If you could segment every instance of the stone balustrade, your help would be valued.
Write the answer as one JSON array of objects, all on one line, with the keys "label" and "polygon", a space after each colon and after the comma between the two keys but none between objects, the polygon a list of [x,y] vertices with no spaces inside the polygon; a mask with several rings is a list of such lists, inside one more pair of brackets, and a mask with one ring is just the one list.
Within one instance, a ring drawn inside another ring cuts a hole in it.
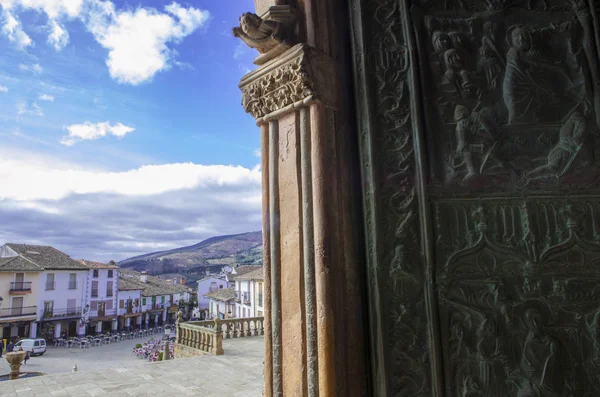
[{"label": "stone balustrade", "polygon": [[[253,336],[264,335],[264,317],[251,317],[247,318],[232,318],[218,321],[223,335],[223,339]],[[206,327],[215,327],[215,320],[206,320],[204,321],[191,322],[187,323]]]},{"label": "stone balustrade", "polygon": [[175,357],[186,357],[207,354],[220,355],[224,353],[222,345],[223,339],[246,337],[264,335],[264,317],[252,317],[248,318],[237,318],[221,320],[220,319],[190,322],[177,321],[177,332],[175,350]]},{"label": "stone balustrade", "polygon": [[179,322],[177,325],[177,329],[175,349],[175,358],[195,356],[204,354],[221,355],[224,353],[222,345],[223,336],[222,332],[216,327],[199,326],[194,324]]}]

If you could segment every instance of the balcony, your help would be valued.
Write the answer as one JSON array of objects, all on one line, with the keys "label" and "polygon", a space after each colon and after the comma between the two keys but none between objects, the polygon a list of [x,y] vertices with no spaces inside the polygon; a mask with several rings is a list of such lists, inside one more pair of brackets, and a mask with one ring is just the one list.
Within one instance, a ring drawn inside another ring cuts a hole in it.
[{"label": "balcony", "polygon": [[17,307],[0,309],[0,318],[17,317],[36,316],[37,312],[37,306],[29,306],[25,307]]},{"label": "balcony", "polygon": [[71,317],[81,317],[82,311],[81,306],[76,308],[58,309],[48,310],[43,313],[43,318],[46,319],[64,318]]},{"label": "balcony", "polygon": [[46,290],[55,290],[55,282],[46,282],[45,287]]},{"label": "balcony", "polygon": [[31,293],[31,288],[32,282],[11,282],[9,292],[10,294],[19,295]]},{"label": "balcony", "polygon": [[73,290],[77,289],[77,283],[75,282],[71,282],[70,280],[68,287],[69,290]]}]

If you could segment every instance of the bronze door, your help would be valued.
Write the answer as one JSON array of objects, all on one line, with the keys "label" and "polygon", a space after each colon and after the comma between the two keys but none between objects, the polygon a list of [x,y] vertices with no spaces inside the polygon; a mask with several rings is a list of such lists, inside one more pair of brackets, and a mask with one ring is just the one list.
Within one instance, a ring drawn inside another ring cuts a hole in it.
[{"label": "bronze door", "polygon": [[600,200],[599,192],[600,98],[598,4],[591,0],[352,0],[351,15],[357,113],[362,169],[369,293],[372,374],[376,396],[586,397],[600,395]]}]

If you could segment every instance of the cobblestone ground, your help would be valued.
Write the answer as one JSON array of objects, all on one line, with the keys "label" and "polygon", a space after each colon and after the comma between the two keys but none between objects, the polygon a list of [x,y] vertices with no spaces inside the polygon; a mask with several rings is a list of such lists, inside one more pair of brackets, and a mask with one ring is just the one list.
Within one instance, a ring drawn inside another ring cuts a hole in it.
[{"label": "cobblestone ground", "polygon": [[[112,359],[108,357],[98,358],[98,355],[109,355],[108,350],[112,345],[104,346],[91,351],[67,353],[89,359],[80,361],[85,369],[78,363],[79,372],[49,375],[13,381],[0,382],[0,397],[35,397],[66,396],[78,397],[89,396],[190,396],[213,397],[260,397],[262,393],[263,373],[264,338],[259,337],[224,340],[225,356],[203,356],[157,363],[148,363],[130,356],[131,346],[127,349],[127,355],[120,354]],[[34,357],[26,367],[24,371],[41,371],[34,367],[34,360],[51,359],[53,350],[49,349],[48,353],[42,357]],[[115,349],[119,346],[126,349],[127,341],[114,345]],[[63,369],[69,366],[66,362],[61,364]],[[56,362],[63,361],[55,355]],[[3,357],[3,369],[7,366]],[[108,352],[100,352],[105,347]],[[85,363],[95,363],[89,366]]]}]

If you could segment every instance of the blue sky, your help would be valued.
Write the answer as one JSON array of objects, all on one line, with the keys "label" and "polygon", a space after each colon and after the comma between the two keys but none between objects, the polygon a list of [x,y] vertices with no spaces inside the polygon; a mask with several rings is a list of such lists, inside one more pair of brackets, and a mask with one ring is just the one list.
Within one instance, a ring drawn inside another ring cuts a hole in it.
[{"label": "blue sky", "polygon": [[0,242],[25,242],[53,245],[74,256],[95,260],[122,259],[130,255],[192,243],[216,234],[251,231],[260,228],[260,171],[258,165],[259,132],[252,118],[241,109],[238,83],[241,77],[253,68],[254,53],[230,34],[242,13],[253,10],[253,0],[183,1],[144,0],[133,2],[98,0],[0,0],[1,13],[0,52],[0,157],[0,220]]}]

